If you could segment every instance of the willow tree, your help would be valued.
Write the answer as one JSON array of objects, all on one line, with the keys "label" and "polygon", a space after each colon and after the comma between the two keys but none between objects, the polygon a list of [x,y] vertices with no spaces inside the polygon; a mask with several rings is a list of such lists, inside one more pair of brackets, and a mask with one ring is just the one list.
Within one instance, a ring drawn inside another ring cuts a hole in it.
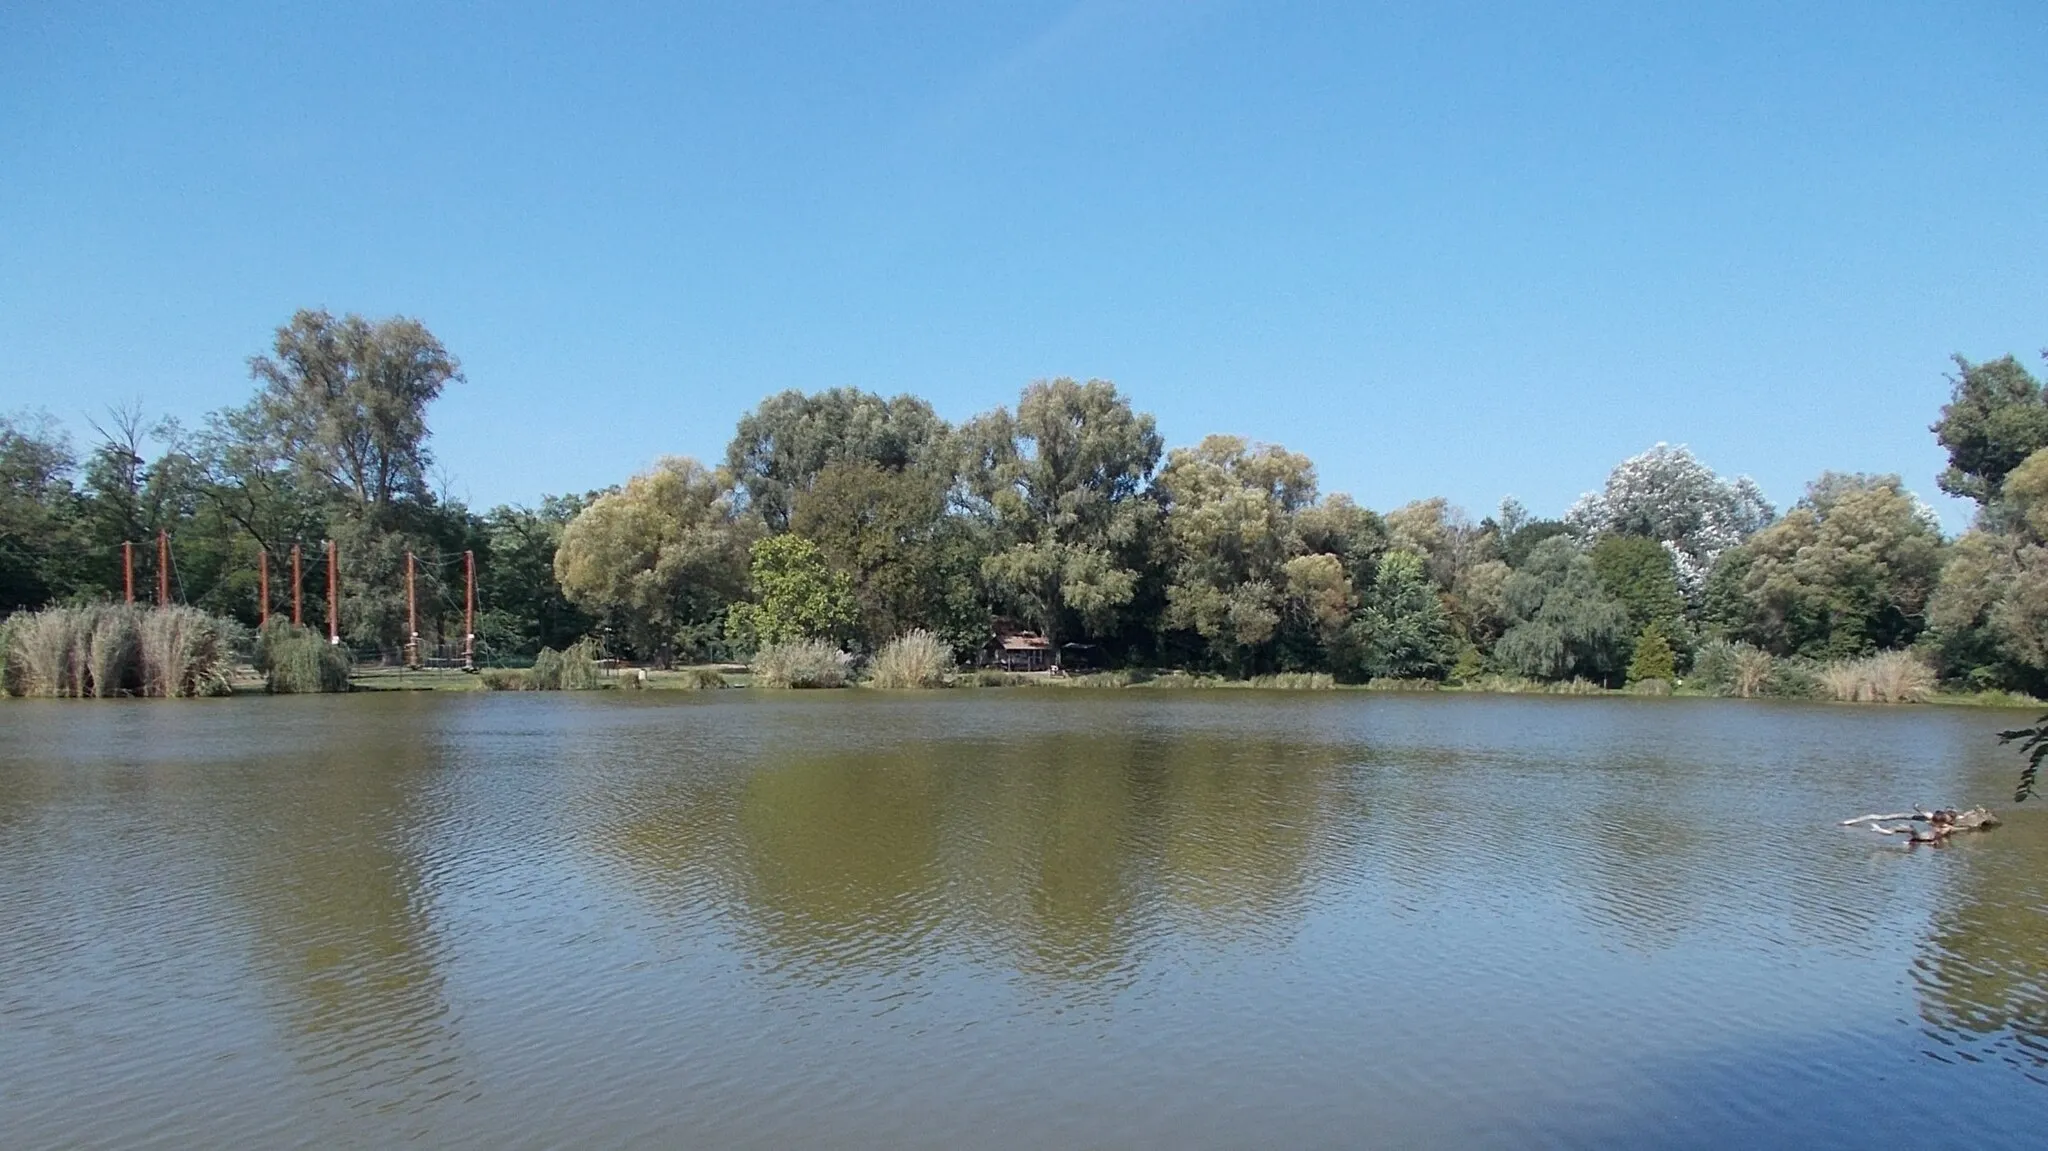
[{"label": "willow tree", "polygon": [[1246,671],[1277,634],[1289,604],[1290,582],[1299,602],[1328,615],[1331,604],[1350,595],[1336,563],[1288,565],[1304,551],[1293,517],[1316,499],[1315,471],[1308,458],[1275,445],[1252,445],[1238,436],[1212,435],[1193,448],[1174,449],[1154,486],[1165,508],[1165,530],[1172,558],[1167,593],[1166,625],[1197,633],[1218,661]]},{"label": "willow tree", "polygon": [[741,419],[726,454],[726,465],[749,508],[772,531],[788,530],[795,505],[831,465],[865,463],[887,472],[916,472],[936,479],[941,489],[951,483],[950,429],[925,400],[907,394],[890,399],[857,389],[841,388],[809,394],[791,389],[767,398]]},{"label": "willow tree", "polygon": [[1140,493],[1157,465],[1163,445],[1150,414],[1136,413],[1109,381],[1060,379],[1032,383],[1022,393],[1015,414],[1000,408],[973,421],[961,434],[971,456],[965,480],[984,508],[1001,543],[982,563],[982,575],[1002,603],[1032,621],[1056,646],[1069,616],[1090,634],[1109,630],[1134,596],[1139,578],[1137,549],[1153,510]]},{"label": "willow tree", "polygon": [[617,491],[597,497],[564,528],[554,556],[554,573],[572,603],[616,626],[640,656],[666,663],[678,648],[703,650],[713,643],[727,605],[739,598],[746,586],[748,549],[756,532],[740,518],[720,477],[694,460],[670,456]]}]

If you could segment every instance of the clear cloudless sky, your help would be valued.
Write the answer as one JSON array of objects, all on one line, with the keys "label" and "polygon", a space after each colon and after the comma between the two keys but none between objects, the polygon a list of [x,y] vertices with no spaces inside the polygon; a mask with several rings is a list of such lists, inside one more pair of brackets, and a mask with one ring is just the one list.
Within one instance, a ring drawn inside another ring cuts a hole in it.
[{"label": "clear cloudless sky", "polygon": [[1943,457],[1927,429],[1947,395],[1948,356],[2021,355],[2038,374],[2048,327],[2048,4],[2038,0],[1420,3],[1151,0],[952,3],[41,3],[0,3],[0,411],[45,409],[71,427],[129,398],[188,421],[252,394],[245,362],[299,306],[421,318],[461,359],[468,375],[434,410],[435,449],[455,494],[481,506],[615,483],[667,452],[717,459],[740,414],[773,390],[844,385],[925,396],[956,421],[1014,398],[1032,378],[1111,378],[1179,444],[1227,431],[1309,453],[1325,485],[1381,509],[1439,493],[1483,515],[1506,493],[1555,515],[1623,458],[1659,441],[1687,444],[1721,472],[1753,474],[1782,507],[1823,469],[1900,473],[1958,529],[1969,511],[1934,488]]}]

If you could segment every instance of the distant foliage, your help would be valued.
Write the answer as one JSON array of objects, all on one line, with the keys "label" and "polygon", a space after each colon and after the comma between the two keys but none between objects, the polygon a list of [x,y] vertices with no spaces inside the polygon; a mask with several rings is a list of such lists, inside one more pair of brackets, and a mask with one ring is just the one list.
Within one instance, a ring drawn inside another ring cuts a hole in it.
[{"label": "distant foliage", "polygon": [[826,641],[813,639],[774,644],[762,648],[756,655],[750,667],[754,686],[775,689],[834,688],[846,686],[850,679],[847,658],[837,647]]},{"label": "distant foliage", "polygon": [[890,641],[874,656],[869,669],[869,686],[885,689],[907,689],[936,688],[945,686],[955,664],[953,651],[943,640],[927,631],[917,629]]},{"label": "distant foliage", "polygon": [[1746,640],[1777,654],[1840,659],[1912,644],[1924,628],[1929,601],[1939,581],[1944,556],[1940,532],[1931,509],[1906,491],[1899,477],[1827,473],[1810,485],[1804,498],[1782,519],[1759,532],[1729,555],[1715,577],[1714,620],[1729,636]]}]

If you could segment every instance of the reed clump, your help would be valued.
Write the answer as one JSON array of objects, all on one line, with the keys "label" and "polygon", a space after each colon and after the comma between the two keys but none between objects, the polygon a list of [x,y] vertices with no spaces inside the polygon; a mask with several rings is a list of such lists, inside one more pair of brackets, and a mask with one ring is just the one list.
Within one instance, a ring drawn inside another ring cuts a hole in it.
[{"label": "reed clump", "polygon": [[1934,695],[1937,679],[1929,667],[1909,652],[1893,651],[1851,660],[1835,661],[1821,666],[1814,673],[1820,696],[1842,702],[1898,704],[1924,702]]},{"label": "reed clump", "polygon": [[350,690],[350,677],[353,669],[351,653],[312,629],[282,621],[274,621],[259,634],[255,663],[256,670],[264,676],[266,690],[273,694],[341,693]]},{"label": "reed clump", "polygon": [[837,647],[824,640],[813,639],[768,645],[758,650],[751,666],[752,682],[755,686],[774,689],[836,688],[845,686],[849,680],[847,660]]},{"label": "reed clump", "polygon": [[[1431,692],[1440,690],[1442,685],[1438,681],[1423,678],[1375,677],[1368,680],[1365,685],[1366,690],[1381,692]],[[1334,681],[1330,686],[1334,688]]]},{"label": "reed clump", "polygon": [[931,689],[946,687],[955,662],[952,648],[943,640],[925,629],[915,629],[884,644],[870,663],[868,685],[883,689]]},{"label": "reed clump", "polygon": [[228,694],[235,625],[185,605],[153,608],[107,604],[52,608],[10,617],[4,632],[4,662],[0,662],[0,690],[23,696],[90,698],[137,695],[173,698]]}]

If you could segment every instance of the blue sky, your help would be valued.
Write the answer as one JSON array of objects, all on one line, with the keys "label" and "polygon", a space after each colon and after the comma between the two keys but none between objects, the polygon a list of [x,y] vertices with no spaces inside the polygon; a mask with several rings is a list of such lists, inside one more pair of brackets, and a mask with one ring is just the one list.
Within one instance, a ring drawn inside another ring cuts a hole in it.
[{"label": "blue sky", "polygon": [[1958,529],[1968,512],[1934,491],[1942,456],[1926,429],[1946,395],[1947,356],[2022,354],[2038,373],[2048,325],[2048,7],[2035,0],[1785,3],[1333,4],[1102,0],[1061,3],[437,4],[7,4],[0,13],[0,410],[43,408],[71,424],[127,398],[188,419],[250,394],[245,361],[298,306],[421,317],[463,361],[469,378],[436,408],[436,449],[457,494],[482,505],[614,483],[666,452],[717,458],[739,414],[772,390],[843,385],[924,395],[955,420],[1012,400],[1030,379],[1058,375],[1114,379],[1177,445],[1225,430],[1309,453],[1329,489],[1381,508],[1439,493],[1483,515],[1506,493],[1555,514],[1621,459],[1658,441],[1685,442],[1722,472],[1753,474],[1782,506],[1822,469],[1899,472]]}]

